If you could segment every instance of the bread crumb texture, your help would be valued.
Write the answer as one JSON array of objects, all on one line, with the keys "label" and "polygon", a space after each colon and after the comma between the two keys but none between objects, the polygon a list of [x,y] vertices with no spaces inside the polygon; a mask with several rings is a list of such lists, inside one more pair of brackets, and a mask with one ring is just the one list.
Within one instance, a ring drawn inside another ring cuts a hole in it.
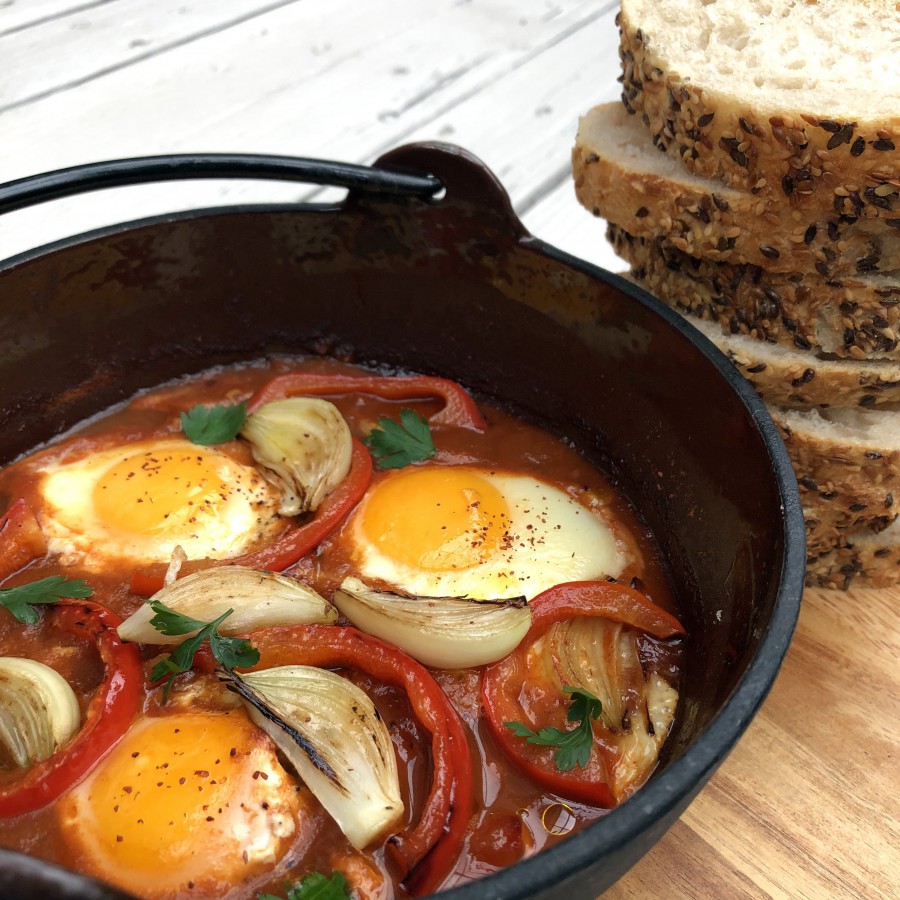
[{"label": "bread crumb texture", "polygon": [[841,4],[800,0],[669,0],[623,0],[619,18],[624,105],[643,119],[656,146],[679,157],[691,171],[724,178],[728,183],[758,193],[786,198],[795,208],[832,202],[838,214],[889,217],[898,210],[897,177],[900,154],[900,7],[896,0],[845,0]]}]

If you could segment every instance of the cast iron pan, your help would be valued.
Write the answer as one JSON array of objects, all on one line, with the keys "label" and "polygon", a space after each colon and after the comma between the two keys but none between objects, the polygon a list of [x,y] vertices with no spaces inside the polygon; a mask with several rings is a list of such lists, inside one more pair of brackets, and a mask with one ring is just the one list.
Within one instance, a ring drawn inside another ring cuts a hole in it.
[{"label": "cast iron pan", "polygon": [[[569,439],[619,483],[654,532],[666,556],[690,637],[679,713],[657,774],[631,800],[560,845],[497,874],[446,892],[447,900],[593,897],[617,880],[673,823],[733,746],[770,688],[792,635],[803,587],[804,533],[795,478],[783,446],[765,408],[734,368],[706,339],[638,287],[536,240],[523,229],[493,173],[470,154],[450,145],[422,144],[395,149],[377,161],[377,169],[272,157],[173,157],[98,163],[0,187],[0,212],[84,190],[150,181],[206,177],[288,178],[350,187],[346,201],[336,206],[264,206],[194,211],[121,225],[29,252],[0,265],[0,460],[5,462],[142,388],[218,364],[276,353],[328,354],[386,368],[444,375]],[[51,867],[13,854],[1,856],[3,896],[116,898],[123,896]]]}]

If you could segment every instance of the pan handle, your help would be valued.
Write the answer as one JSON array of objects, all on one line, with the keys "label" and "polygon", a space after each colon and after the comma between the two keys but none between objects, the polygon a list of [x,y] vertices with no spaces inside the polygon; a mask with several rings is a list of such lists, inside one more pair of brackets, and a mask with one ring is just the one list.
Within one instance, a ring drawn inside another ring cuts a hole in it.
[{"label": "pan handle", "polygon": [[154,156],[106,161],[61,169],[0,184],[0,214],[65,197],[102,189],[155,182],[201,179],[255,179],[289,181],[341,187],[360,192],[406,196],[424,199],[433,197],[444,189],[441,181],[433,175],[418,175],[352,164],[304,158],[250,154],[184,154]]}]

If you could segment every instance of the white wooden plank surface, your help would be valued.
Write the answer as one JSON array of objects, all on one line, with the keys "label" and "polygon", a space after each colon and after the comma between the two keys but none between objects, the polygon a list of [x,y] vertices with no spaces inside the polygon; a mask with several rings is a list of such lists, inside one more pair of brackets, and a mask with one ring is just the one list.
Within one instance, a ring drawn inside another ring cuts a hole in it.
[{"label": "white wooden plank surface", "polygon": [[74,13],[112,4],[118,0],[0,0],[0,36]]},{"label": "white wooden plank surface", "polygon": [[[431,0],[427,20],[415,0],[351,3],[346,0],[298,0],[289,5],[119,67],[70,89],[60,83],[49,96],[0,113],[0,180],[103,158],[196,150],[270,152],[370,162],[382,151],[413,139],[451,140],[469,148],[495,169],[532,230],[541,236],[542,198],[568,179],[569,154],[579,113],[616,93],[617,62],[613,4],[593,1]],[[219,182],[156,186],[104,192],[0,217],[0,258],[88,228],[163,211],[232,202],[290,200],[313,193],[298,187]],[[136,35],[126,11],[139,9],[147,22],[151,4],[119,0],[95,11],[106,35]],[[587,226],[603,231],[564,191],[552,219],[561,237]],[[55,31],[55,53],[66,60],[74,43],[84,50],[86,37]],[[26,81],[39,66],[25,54],[17,62],[15,83]],[[24,44],[28,35],[58,28],[53,21],[6,38]],[[107,64],[120,50],[103,50],[94,42],[96,60]],[[176,41],[169,23],[152,32]],[[229,9],[245,8],[239,0],[227,0]],[[567,204],[572,226],[561,224]],[[79,20],[91,11],[64,17]]]},{"label": "white wooden plank surface", "polygon": [[[204,39],[221,30],[238,27],[283,6],[298,3],[303,0],[270,0],[262,5],[259,0],[194,0],[160,0],[150,5],[144,0],[120,0],[114,4],[108,4],[48,20],[43,23],[0,37],[0,57],[6,70],[18,73],[18,77],[0,82],[0,114],[12,107],[34,102],[57,91],[72,90],[93,79],[109,75],[126,66]],[[59,52],[61,45],[67,49],[61,57]]]}]

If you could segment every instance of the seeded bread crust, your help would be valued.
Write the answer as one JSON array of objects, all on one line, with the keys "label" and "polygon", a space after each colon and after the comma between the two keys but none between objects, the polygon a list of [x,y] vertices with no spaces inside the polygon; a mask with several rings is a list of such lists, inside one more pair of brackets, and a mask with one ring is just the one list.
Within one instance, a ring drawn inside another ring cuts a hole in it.
[{"label": "seeded bread crust", "polygon": [[653,148],[639,122],[615,102],[596,107],[581,118],[572,157],[576,196],[592,214],[617,223],[634,236],[653,238],[664,236],[668,244],[690,255],[715,261],[756,265],[773,272],[818,271],[822,276],[838,277],[900,268],[900,231],[886,227],[882,219],[849,219],[834,214],[792,209],[784,203],[779,206],[756,195],[730,187],[721,181],[694,176]]},{"label": "seeded bread crust", "polygon": [[803,409],[813,407],[825,409],[833,406],[877,408],[882,405],[900,403],[900,363],[888,361],[861,361],[841,359],[821,359],[811,352],[788,348],[740,334],[731,334],[727,322],[721,320],[717,323],[691,317],[690,321],[724,352],[768,404],[786,408]]},{"label": "seeded bread crust", "polygon": [[870,511],[854,512],[853,509],[863,505],[861,501],[835,500],[826,502],[814,497],[802,496],[804,519],[807,537],[807,553],[809,558],[816,558],[822,556],[843,545],[850,534],[877,534],[894,525],[898,518],[896,513],[877,514]]},{"label": "seeded bread crust", "polygon": [[680,251],[663,240],[635,237],[617,224],[608,223],[607,234],[617,253],[631,265],[632,276],[652,293],[672,307],[696,317],[726,323],[731,331],[784,345],[848,359],[900,359],[897,340],[900,333],[900,273],[827,280],[816,274],[772,274],[758,266],[729,264],[699,259]]},{"label": "seeded bread crust", "polygon": [[893,411],[830,411],[824,414],[813,410],[801,411],[769,407],[770,412],[781,433],[796,472],[807,526],[810,551],[820,554],[836,546],[840,535],[852,531],[878,532],[892,524],[900,511],[900,413]]},{"label": "seeded bread crust", "polygon": [[[836,119],[825,111],[754,108],[725,94],[718,85],[698,83],[690,71],[680,70],[668,54],[666,34],[648,32],[632,10],[633,0],[624,0],[618,20],[623,78],[622,100],[627,110],[640,116],[655,145],[680,159],[691,172],[722,179],[734,186],[797,208],[833,209],[838,216],[880,218],[891,227],[900,229],[900,121],[870,121],[860,115],[855,121]],[[861,98],[860,109],[865,110],[865,98]],[[884,75],[896,78],[896,71]]]},{"label": "seeded bread crust", "polygon": [[807,565],[807,584],[816,587],[845,590],[851,587],[886,588],[900,584],[900,534],[895,526],[878,534],[862,533],[850,533],[837,546],[818,554],[809,555]]}]

